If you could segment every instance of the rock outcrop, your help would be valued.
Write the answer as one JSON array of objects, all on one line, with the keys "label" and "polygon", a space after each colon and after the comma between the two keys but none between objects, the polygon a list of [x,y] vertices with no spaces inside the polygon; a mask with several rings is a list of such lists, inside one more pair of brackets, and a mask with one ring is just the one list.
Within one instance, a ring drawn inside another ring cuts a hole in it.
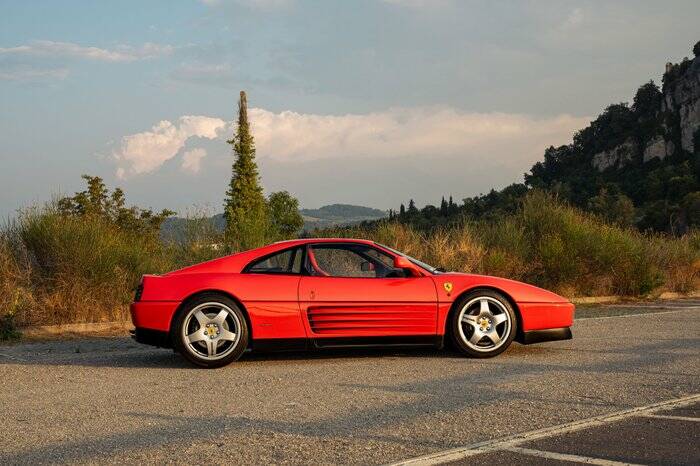
[{"label": "rock outcrop", "polygon": [[[617,146],[594,153],[590,163],[597,171],[601,172],[611,169],[620,169],[632,163],[647,163],[655,159],[662,160],[679,150],[691,154],[700,152],[700,147],[696,147],[700,137],[700,56],[696,56],[693,60],[686,59],[678,64],[667,63],[664,76],[663,91],[660,105],[656,114],[654,127],[643,126],[646,129],[628,129],[630,136]],[[641,123],[636,126],[642,128]]]},{"label": "rock outcrop", "polygon": [[647,144],[643,153],[643,162],[646,163],[655,158],[662,160],[673,153],[675,149],[675,146],[672,141],[666,141],[663,136],[658,136],[653,139]]},{"label": "rock outcrop", "polygon": [[700,57],[696,57],[691,61],[675,65],[667,75],[671,75],[669,80],[664,86],[664,100],[662,106],[662,111],[677,115],[680,128],[680,148],[690,153],[695,153],[695,134],[700,128]]},{"label": "rock outcrop", "polygon": [[618,168],[622,168],[633,159],[634,155],[638,152],[638,146],[636,142],[630,139],[628,139],[622,144],[612,149],[597,153],[593,156],[592,163],[595,168],[601,172],[613,167]]}]

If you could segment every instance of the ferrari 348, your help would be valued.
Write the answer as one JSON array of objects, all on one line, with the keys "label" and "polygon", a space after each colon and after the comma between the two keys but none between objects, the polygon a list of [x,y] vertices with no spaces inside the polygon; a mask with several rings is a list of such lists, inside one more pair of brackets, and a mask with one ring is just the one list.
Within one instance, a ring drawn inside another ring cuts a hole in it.
[{"label": "ferrari 348", "polygon": [[572,338],[574,305],[562,296],[528,284],[496,277],[442,271],[391,248],[368,240],[316,238],[285,241],[213,260],[161,275],[144,275],[130,309],[134,326],[133,336],[139,342],[174,349],[194,364],[206,367],[220,367],[237,359],[247,350],[280,350],[397,345],[404,346],[430,345],[440,348],[450,343],[465,355],[478,358],[493,357],[505,351],[514,340],[523,344]]}]

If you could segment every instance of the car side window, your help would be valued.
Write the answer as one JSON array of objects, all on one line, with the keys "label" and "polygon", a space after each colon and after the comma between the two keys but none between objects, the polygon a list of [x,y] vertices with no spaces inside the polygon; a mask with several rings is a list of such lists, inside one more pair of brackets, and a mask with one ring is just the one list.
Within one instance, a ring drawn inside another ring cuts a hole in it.
[{"label": "car side window", "polygon": [[252,262],[244,269],[244,273],[277,274],[300,274],[302,261],[302,248],[297,247],[272,254]]},{"label": "car side window", "polygon": [[306,263],[307,272],[311,275],[320,276],[361,278],[386,278],[403,276],[402,271],[396,271],[393,267],[393,258],[387,254],[369,246],[360,244],[317,244],[309,247]]}]

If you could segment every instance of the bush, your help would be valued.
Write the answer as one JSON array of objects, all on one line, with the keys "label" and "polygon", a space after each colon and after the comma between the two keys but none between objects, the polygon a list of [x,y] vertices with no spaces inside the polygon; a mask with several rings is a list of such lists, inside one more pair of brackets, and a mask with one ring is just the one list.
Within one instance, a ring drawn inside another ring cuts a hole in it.
[{"label": "bush", "polygon": [[11,316],[20,325],[43,325],[59,323],[123,319],[127,317],[127,305],[142,274],[166,271],[174,266],[171,252],[154,237],[121,229],[100,216],[65,216],[51,206],[26,211],[3,232],[2,262],[0,272],[4,286],[2,290],[4,303],[3,316]]}]

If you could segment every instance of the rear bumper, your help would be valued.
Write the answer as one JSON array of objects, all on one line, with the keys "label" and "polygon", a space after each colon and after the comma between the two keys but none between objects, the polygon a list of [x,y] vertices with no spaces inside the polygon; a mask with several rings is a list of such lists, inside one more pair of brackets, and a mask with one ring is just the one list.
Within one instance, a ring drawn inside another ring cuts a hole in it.
[{"label": "rear bumper", "polygon": [[139,301],[131,304],[130,311],[133,324],[138,329],[148,329],[169,333],[172,318],[180,303],[173,301]]},{"label": "rear bumper", "polygon": [[525,345],[550,341],[568,340],[572,339],[572,330],[568,327],[562,327],[564,328],[559,328],[536,330],[522,332],[515,340]]},{"label": "rear bumper", "polygon": [[136,327],[131,333],[132,338],[139,343],[165,348],[171,348],[172,344],[168,332]]}]

